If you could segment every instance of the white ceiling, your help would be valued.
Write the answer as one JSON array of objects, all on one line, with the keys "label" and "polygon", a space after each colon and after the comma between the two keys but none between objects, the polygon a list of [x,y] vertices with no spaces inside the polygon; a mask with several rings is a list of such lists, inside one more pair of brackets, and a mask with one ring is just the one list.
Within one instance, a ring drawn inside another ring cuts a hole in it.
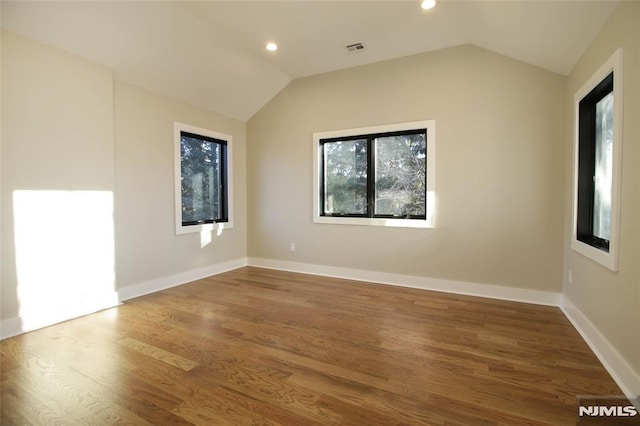
[{"label": "white ceiling", "polygon": [[[442,0],[432,11],[422,11],[419,0],[373,1],[240,1],[2,1],[2,29],[72,52],[113,69],[115,78],[243,121],[247,120],[293,79],[418,53],[469,43],[566,75],[572,68],[616,7],[619,1],[552,0],[502,1],[468,1]],[[345,46],[356,42],[365,43],[366,50],[353,54],[346,53]],[[268,41],[276,41],[281,48],[276,52],[268,52],[263,48]]]}]

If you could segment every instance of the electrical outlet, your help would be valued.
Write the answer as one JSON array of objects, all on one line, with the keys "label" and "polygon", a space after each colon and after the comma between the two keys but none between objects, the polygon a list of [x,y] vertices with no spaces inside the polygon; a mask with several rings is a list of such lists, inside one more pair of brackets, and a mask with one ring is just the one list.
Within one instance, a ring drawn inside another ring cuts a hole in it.
[{"label": "electrical outlet", "polygon": [[295,252],[296,250],[296,244],[292,242],[290,244],[290,250],[291,252]]}]

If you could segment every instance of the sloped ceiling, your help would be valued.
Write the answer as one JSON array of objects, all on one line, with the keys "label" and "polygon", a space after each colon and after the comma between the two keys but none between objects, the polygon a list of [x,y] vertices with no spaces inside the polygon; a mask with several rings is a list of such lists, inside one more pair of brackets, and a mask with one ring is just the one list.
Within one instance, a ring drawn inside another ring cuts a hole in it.
[{"label": "sloped ceiling", "polygon": [[[539,1],[465,1],[441,0],[434,10],[422,11],[419,1],[266,1],[2,1],[2,29],[75,53],[113,69],[115,78],[243,121],[247,120],[293,79],[462,44],[470,43],[561,74],[568,74],[581,55],[616,8],[618,1]],[[348,53],[344,46],[361,41],[367,48],[360,53]],[[268,41],[276,41],[281,48],[276,52],[268,52],[263,48]]]}]

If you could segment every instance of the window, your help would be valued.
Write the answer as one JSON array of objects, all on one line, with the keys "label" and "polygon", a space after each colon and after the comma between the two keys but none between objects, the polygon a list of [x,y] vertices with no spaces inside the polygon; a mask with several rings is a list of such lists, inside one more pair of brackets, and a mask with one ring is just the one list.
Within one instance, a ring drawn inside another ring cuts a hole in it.
[{"label": "window", "polygon": [[324,223],[414,227],[434,227],[435,153],[435,122],[429,121],[408,123],[314,134],[314,186],[316,190],[314,204],[314,223]]},{"label": "window", "polygon": [[576,125],[575,145],[574,226],[573,249],[613,270],[617,270],[617,240],[620,168],[622,90],[621,67],[622,55],[618,50],[611,59],[587,82],[575,96]]},{"label": "window", "polygon": [[179,234],[232,227],[231,215],[230,190],[231,190],[230,173],[231,136],[178,123],[174,124],[176,183],[176,233]]},{"label": "window", "polygon": [[585,243],[602,250],[608,253],[610,244],[610,218],[612,187],[613,104],[613,73],[611,73],[579,103],[579,113],[578,184],[577,239]]}]

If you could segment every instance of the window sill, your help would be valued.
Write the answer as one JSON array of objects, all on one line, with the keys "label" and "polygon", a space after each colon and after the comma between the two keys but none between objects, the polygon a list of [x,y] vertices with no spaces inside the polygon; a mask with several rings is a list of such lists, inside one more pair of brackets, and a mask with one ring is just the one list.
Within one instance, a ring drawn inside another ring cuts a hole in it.
[{"label": "window sill", "polygon": [[178,225],[176,228],[176,233],[177,235],[193,233],[200,233],[215,232],[219,234],[225,229],[229,229],[233,228],[233,224],[230,220],[229,222],[223,222],[204,224],[192,225],[186,226]]},{"label": "window sill", "polygon": [[617,255],[614,251],[606,252],[589,245],[573,237],[571,244],[571,248],[575,251],[597,263],[614,272],[617,272],[618,268],[617,261]]},{"label": "window sill", "polygon": [[435,228],[434,220],[404,219],[369,218],[338,217],[317,216],[314,219],[314,223],[347,225],[370,226],[405,228]]}]

